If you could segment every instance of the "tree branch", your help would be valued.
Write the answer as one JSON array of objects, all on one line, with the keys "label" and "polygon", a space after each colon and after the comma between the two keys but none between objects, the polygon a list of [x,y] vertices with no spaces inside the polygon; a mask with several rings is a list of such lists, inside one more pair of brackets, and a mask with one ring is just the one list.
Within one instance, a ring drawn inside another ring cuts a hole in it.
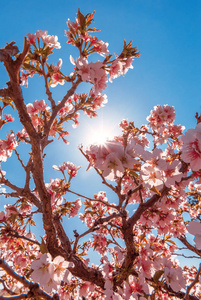
[{"label": "tree branch", "polygon": [[188,242],[184,236],[180,236],[178,239],[190,250],[195,253],[201,257],[201,250],[199,250]]}]

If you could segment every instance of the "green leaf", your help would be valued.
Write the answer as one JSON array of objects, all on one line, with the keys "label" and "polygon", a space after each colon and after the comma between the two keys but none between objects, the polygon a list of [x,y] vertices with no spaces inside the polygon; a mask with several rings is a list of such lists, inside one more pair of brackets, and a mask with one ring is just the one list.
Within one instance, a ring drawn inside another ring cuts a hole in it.
[{"label": "green leaf", "polygon": [[157,194],[157,195],[161,196],[161,194],[155,186],[153,186],[150,190]]},{"label": "green leaf", "polygon": [[139,176],[135,171],[131,170],[130,169],[129,174],[139,179]]},{"label": "green leaf", "polygon": [[96,32],[101,30],[95,28],[95,27],[91,28],[88,28],[87,31],[90,32]]},{"label": "green leaf", "polygon": [[43,254],[48,253],[48,251],[47,247],[43,238],[41,236],[42,241],[40,245],[40,252]]},{"label": "green leaf", "polygon": [[4,103],[11,106],[13,109],[14,111],[15,109],[15,107],[13,103],[11,102],[13,102],[11,98],[7,97],[1,98],[0,96],[0,100]]},{"label": "green leaf", "polygon": [[81,31],[85,29],[86,25],[85,17],[80,11],[80,9],[78,9],[77,18],[78,16],[78,21],[80,25],[81,29]]},{"label": "green leaf", "polygon": [[160,278],[164,273],[164,271],[163,270],[159,270],[155,272],[153,279],[155,283],[159,283],[158,282]]}]

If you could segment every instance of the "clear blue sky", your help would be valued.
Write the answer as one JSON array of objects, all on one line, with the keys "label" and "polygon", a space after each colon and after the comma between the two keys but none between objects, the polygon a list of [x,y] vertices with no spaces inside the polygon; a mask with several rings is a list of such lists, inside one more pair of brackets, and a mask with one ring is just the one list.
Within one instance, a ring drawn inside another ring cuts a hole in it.
[{"label": "clear blue sky", "polygon": [[[101,122],[109,122],[110,126],[118,129],[118,123],[123,117],[134,121],[139,126],[146,122],[146,118],[154,105],[161,104],[175,105],[177,115],[177,122],[189,128],[195,126],[195,113],[201,111],[201,77],[200,73],[201,67],[201,0],[190,1],[174,0],[132,0],[128,1],[110,0],[94,1],[90,0],[24,1],[9,0],[1,2],[0,13],[1,32],[0,37],[0,48],[4,47],[6,42],[15,40],[21,51],[23,46],[23,38],[28,32],[35,33],[37,29],[48,30],[49,35],[57,35],[62,46],[61,50],[55,50],[55,55],[50,59],[55,63],[60,57],[64,60],[62,70],[67,76],[72,70],[72,66],[69,62],[69,55],[73,54],[74,58],[79,56],[73,47],[66,44],[66,38],[64,34],[67,18],[73,20],[79,7],[84,14],[95,11],[95,26],[101,30],[97,37],[108,43],[110,52],[120,53],[123,45],[123,38],[127,41],[133,40],[133,45],[138,46],[141,56],[134,61],[134,69],[129,71],[124,78],[118,78],[113,84],[109,84],[105,92],[108,96],[108,104],[99,113],[101,117],[90,121],[86,116],[82,118],[80,127],[76,129],[68,128],[72,134],[70,138],[71,146],[59,146],[59,151],[49,145],[50,153],[45,163],[45,175],[47,180],[60,175],[51,169],[53,164],[59,164],[65,161],[71,161],[84,166],[79,178],[79,190],[90,196],[103,189],[98,178],[94,179],[93,172],[85,173],[86,164],[75,147],[86,140],[86,130]],[[42,84],[38,78],[34,78],[28,89],[23,91],[27,102],[42,99],[46,96],[41,91]],[[13,177],[16,183],[22,186],[20,172],[16,177],[16,171],[13,167],[14,157],[9,159],[7,172],[9,177]],[[55,97],[59,100],[68,87],[65,86],[55,90]],[[0,88],[4,87],[5,81],[3,67],[0,64]],[[5,134],[1,133],[2,139]],[[6,169],[5,164],[1,166]]]}]

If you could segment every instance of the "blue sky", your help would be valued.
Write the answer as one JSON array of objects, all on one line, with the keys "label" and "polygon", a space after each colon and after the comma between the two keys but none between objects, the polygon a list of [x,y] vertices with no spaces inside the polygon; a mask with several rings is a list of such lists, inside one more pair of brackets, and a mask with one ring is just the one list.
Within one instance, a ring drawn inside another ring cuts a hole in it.
[{"label": "blue sky", "polygon": [[[98,178],[94,176],[93,171],[85,172],[87,165],[76,147],[81,143],[85,143],[88,137],[89,130],[104,123],[116,133],[118,129],[118,124],[123,118],[127,118],[139,126],[146,122],[146,118],[154,105],[161,104],[175,105],[177,114],[176,121],[188,128],[195,126],[196,122],[194,116],[196,112],[201,113],[201,95],[200,91],[201,81],[200,71],[201,67],[201,56],[200,52],[201,46],[201,1],[157,0],[153,1],[147,0],[116,0],[108,1],[104,0],[98,1],[93,0],[24,1],[9,0],[1,2],[0,19],[1,28],[0,41],[0,48],[4,47],[6,43],[15,40],[21,51],[23,46],[23,38],[28,32],[35,33],[37,29],[48,30],[49,35],[57,35],[62,46],[61,50],[56,50],[50,61],[56,63],[60,57],[63,61],[62,72],[67,75],[74,70],[68,59],[71,53],[74,58],[78,58],[78,51],[66,43],[67,39],[64,34],[67,18],[74,20],[78,7],[84,15],[95,10],[95,27],[101,29],[97,36],[102,40],[109,43],[109,49],[111,53],[120,53],[123,45],[123,38],[127,41],[133,40],[133,45],[138,47],[141,54],[140,58],[134,61],[134,69],[129,71],[125,76],[114,80],[113,84],[109,84],[105,92],[108,97],[108,104],[99,111],[99,118],[92,120],[85,116],[81,118],[81,125],[76,129],[68,127],[71,133],[69,146],[63,146],[60,142],[57,148],[49,145],[49,153],[45,162],[45,175],[47,182],[51,178],[55,178],[60,175],[51,169],[53,164],[60,164],[65,161],[71,161],[83,166],[83,171],[80,171],[79,184],[75,181],[74,190],[80,191],[90,196],[99,191],[105,189]],[[42,81],[36,77],[29,81],[29,88],[23,91],[27,103],[34,100],[45,99]],[[16,177],[15,156],[8,159],[8,165],[3,164],[2,168],[6,170],[9,177],[22,187],[23,176],[18,169]],[[54,90],[55,99],[59,100],[67,89],[66,85]],[[7,80],[1,63],[0,68],[0,89],[4,86]],[[86,86],[82,85],[79,91],[83,92]],[[1,132],[1,139],[5,133]]]}]

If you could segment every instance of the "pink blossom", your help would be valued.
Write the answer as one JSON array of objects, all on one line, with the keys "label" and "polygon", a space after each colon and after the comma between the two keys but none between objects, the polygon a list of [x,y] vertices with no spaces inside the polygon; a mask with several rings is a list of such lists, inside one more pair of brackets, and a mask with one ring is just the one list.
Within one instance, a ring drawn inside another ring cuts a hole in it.
[{"label": "pink blossom", "polygon": [[20,85],[23,86],[24,85],[26,89],[28,86],[28,81],[27,77],[29,76],[29,73],[25,73],[23,69],[20,70],[21,74],[20,78],[21,82]]},{"label": "pink blossom", "polygon": [[54,165],[52,167],[53,169],[63,172],[67,169],[67,165],[65,161],[64,163],[58,166]]},{"label": "pink blossom", "polygon": [[41,101],[36,100],[34,101],[32,102],[34,103],[31,103],[27,104],[27,112],[31,115],[37,114],[45,110],[45,109],[49,109],[49,107],[47,107],[47,103],[46,105],[45,100],[39,100]]},{"label": "pink blossom", "polygon": [[189,226],[187,226],[187,229],[190,234],[195,235],[195,239],[194,240],[198,249],[201,249],[201,223],[195,221],[191,221],[189,224]]},{"label": "pink blossom", "polygon": [[52,262],[52,258],[50,254],[48,253],[44,253],[40,258],[40,259],[33,262],[32,261],[31,267],[33,270],[31,276],[34,281],[38,282],[40,281],[41,286],[45,288],[46,289],[48,284],[53,276],[54,272],[54,266]]},{"label": "pink blossom", "polygon": [[2,222],[6,220],[4,211],[0,211],[0,222]]},{"label": "pink blossom", "polygon": [[37,37],[36,38],[36,34],[34,34],[28,33],[27,35],[30,43],[33,44],[34,44]]},{"label": "pink blossom", "polygon": [[75,264],[65,261],[63,257],[59,256],[58,256],[56,257],[55,257],[53,261],[54,267],[54,275],[53,277],[55,282],[57,282],[57,284],[60,284],[64,277],[64,275],[66,272],[66,268],[71,267],[75,266],[73,265]]},{"label": "pink blossom", "polygon": [[[52,292],[52,289],[58,290],[57,289],[63,279],[66,272],[66,268],[74,266],[73,265],[73,263],[70,263],[64,260],[64,258],[60,256],[55,257],[53,261],[51,256],[49,253],[45,253],[37,260],[33,262],[32,262],[31,266],[33,270],[31,276],[34,281],[39,282],[40,280],[40,285],[48,292]],[[68,273],[70,272],[67,269]]]},{"label": "pink blossom", "polygon": [[154,106],[154,110],[151,111],[151,115],[146,119],[149,121],[149,125],[155,130],[161,130],[161,125],[163,128],[163,126],[168,124],[172,124],[176,116],[175,111],[173,106],[166,105],[160,106],[162,105],[156,105],[158,106]]},{"label": "pink blossom", "polygon": [[88,39],[93,47],[93,50],[101,55],[108,55],[109,53],[108,49],[107,48],[109,44],[108,43],[104,43],[102,40],[98,40],[98,38],[93,36],[94,37],[89,36]]},{"label": "pink blossom", "polygon": [[122,61],[124,62],[122,70],[123,75],[125,75],[128,71],[129,69],[133,69],[132,62],[133,62],[133,58],[131,57],[127,58],[126,58]]},{"label": "pink blossom", "polygon": [[35,34],[36,38],[40,39],[41,38],[45,38],[47,35],[47,31],[37,30]]},{"label": "pink blossom", "polygon": [[110,76],[110,81],[111,83],[113,78],[114,79],[118,77],[122,74],[123,66],[121,61],[117,59],[115,60],[114,60],[110,67],[110,72],[109,70]]},{"label": "pink blossom", "polygon": [[92,108],[95,109],[99,109],[99,108],[104,106],[104,104],[106,104],[108,102],[107,97],[107,95],[103,94],[99,94],[95,95],[93,92],[93,90],[91,90],[90,95],[93,100]]},{"label": "pink blossom", "polygon": [[199,171],[197,170],[201,169],[201,123],[199,123],[196,127],[195,129],[189,129],[181,139],[184,144],[183,145],[181,149],[182,155],[181,153],[181,158],[184,162],[189,163],[193,171]]},{"label": "pink blossom", "polygon": [[71,162],[67,162],[66,164],[67,168],[67,172],[71,177],[75,177],[77,175],[77,171],[82,167],[80,166],[78,166],[78,167],[74,164]]},{"label": "pink blossom", "polygon": [[65,82],[63,78],[62,77],[60,70],[62,65],[62,59],[59,59],[59,60],[56,66],[55,67],[52,63],[51,66],[51,67],[53,71],[53,73],[51,77],[52,80],[51,87],[56,87],[58,84],[63,85],[64,85]]},{"label": "pink blossom", "polygon": [[180,182],[184,174],[179,171],[181,167],[181,162],[178,160],[174,160],[171,164],[169,163],[164,163],[162,166],[159,162],[159,168],[163,171],[164,177],[163,175],[164,180],[164,184],[168,187],[174,186],[175,182]]},{"label": "pink blossom", "polygon": [[59,37],[55,36],[45,35],[47,36],[43,36],[41,37],[45,45],[46,43],[50,48],[54,48],[59,49],[61,48],[59,41],[58,43],[58,38]]},{"label": "pink blossom", "polygon": [[86,82],[90,80],[90,72],[88,62],[85,58],[79,58],[76,63],[77,70],[78,68],[77,74],[79,74],[84,82]]},{"label": "pink blossom", "polygon": [[67,101],[62,109],[60,109],[59,113],[58,113],[60,117],[61,118],[66,116],[67,114],[72,112],[73,111],[73,107],[74,107],[71,103]]},{"label": "pink blossom", "polygon": [[178,266],[174,268],[173,266],[172,268],[172,263],[169,265],[165,266],[164,271],[164,275],[163,275],[167,281],[167,282],[170,286],[175,292],[179,292],[183,287],[185,289],[186,286],[185,279],[184,279],[181,267]]},{"label": "pink blossom", "polygon": [[107,247],[108,243],[107,242],[107,238],[102,234],[93,234],[93,237],[94,241],[92,245],[94,245],[96,250],[102,255],[104,255],[107,251]]},{"label": "pink blossom", "polygon": [[68,218],[73,217],[78,214],[79,209],[80,211],[81,203],[81,199],[79,198],[74,202],[74,206],[70,208],[69,216],[70,217]]},{"label": "pink blossom", "polygon": [[14,133],[12,133],[7,135],[7,139],[5,140],[0,139],[0,161],[6,161],[8,157],[10,157],[12,155],[12,151],[18,146],[18,142],[15,140],[15,136]]},{"label": "pink blossom", "polygon": [[111,152],[106,158],[101,168],[103,171],[103,175],[106,179],[111,180],[113,181],[116,177],[120,177],[122,176],[124,172],[124,168],[120,160],[116,154],[117,153]]},{"label": "pink blossom", "polygon": [[4,114],[4,118],[6,122],[13,122],[14,120],[14,119],[11,115],[7,114]]},{"label": "pink blossom", "polygon": [[144,182],[144,185],[147,186],[147,185],[151,187],[155,186],[158,190],[159,189],[163,186],[163,172],[158,169],[158,168],[150,166],[148,163],[145,163],[142,167],[141,169],[142,173],[142,178]]}]

